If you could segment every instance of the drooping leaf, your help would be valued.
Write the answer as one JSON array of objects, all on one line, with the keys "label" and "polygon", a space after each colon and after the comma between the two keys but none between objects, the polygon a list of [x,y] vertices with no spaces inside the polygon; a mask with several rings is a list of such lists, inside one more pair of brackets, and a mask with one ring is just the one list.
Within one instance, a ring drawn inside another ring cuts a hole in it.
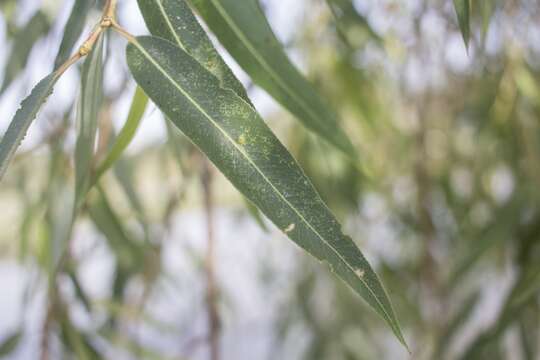
[{"label": "drooping leaf", "polygon": [[459,27],[467,49],[469,44],[470,36],[470,11],[471,7],[470,0],[454,0],[454,5],[457,16]]},{"label": "drooping leaf", "polygon": [[10,56],[7,63],[4,75],[2,86],[0,90],[1,95],[26,66],[30,53],[36,41],[44,35],[48,30],[50,25],[46,15],[39,10],[29,21],[24,27],[19,30],[13,41],[13,48],[10,53]]},{"label": "drooping leaf", "polygon": [[138,84],[177,127],[208,156],[241,193],[254,203],[267,217],[291,239],[308,252],[321,261],[326,262],[335,273],[360,295],[384,318],[400,341],[405,344],[398,322],[387,295],[375,273],[351,238],[343,235],[340,225],[319,196],[295,160],[270,130],[254,109],[233,92],[220,86],[220,81],[183,50],[167,40],[151,37],[140,37],[128,46],[127,53],[128,65]]},{"label": "drooping leaf", "polygon": [[495,9],[495,0],[483,0],[480,5],[481,9],[482,25],[482,43],[485,43],[486,38],[493,13]]},{"label": "drooping leaf", "polygon": [[20,108],[16,113],[0,143],[0,181],[5,173],[5,172],[17,149],[24,138],[32,122],[36,117],[39,110],[52,92],[55,84],[58,78],[55,74],[50,74],[38,83],[31,93],[21,104]]},{"label": "drooping leaf", "polygon": [[223,87],[229,88],[249,103],[250,101],[244,87],[236,77],[219,54],[187,4],[184,0],[138,0],[139,7],[147,25],[152,35],[166,39],[174,43],[191,55],[203,66],[220,80]]},{"label": "drooping leaf", "polygon": [[131,271],[138,268],[142,264],[143,256],[137,242],[123,225],[119,216],[114,210],[103,189],[98,186],[95,196],[88,204],[88,211],[91,219],[97,228],[106,238],[111,249],[115,254],[118,260],[118,265],[122,270]]},{"label": "drooping leaf", "polygon": [[[189,7],[185,0],[137,0],[146,23],[152,35],[166,39],[176,44],[193,57],[204,67],[219,79],[223,87],[231,89],[248,103],[252,104],[243,85],[236,77],[215,48],[208,36]],[[266,232],[266,227],[258,209],[246,200],[246,208],[261,228]]]},{"label": "drooping leaf", "polygon": [[[365,31],[366,34],[377,43],[382,43],[383,39],[377,34],[368,22],[366,17],[359,13],[356,9],[353,0],[326,0],[329,8],[336,19],[336,27],[342,39],[348,44],[352,41],[351,37],[349,34],[349,29],[360,28]],[[357,32],[354,32],[354,33],[357,38]]]},{"label": "drooping leaf", "polygon": [[319,95],[312,86],[293,65],[283,50],[266,19],[257,0],[191,0],[191,2],[216,36],[243,69],[248,73],[255,83],[264,89],[282,105],[298,118],[305,126],[350,156],[355,157],[355,150],[345,133],[340,129],[336,115]]},{"label": "drooping leaf", "polygon": [[0,358],[3,358],[9,356],[18,346],[22,338],[23,333],[21,331],[17,331],[6,338],[0,343]]},{"label": "drooping leaf", "polygon": [[479,301],[481,293],[479,292],[475,292],[466,299],[463,303],[462,307],[456,314],[449,322],[443,333],[439,338],[438,343],[436,346],[434,354],[436,359],[442,358],[452,341],[459,331],[469,318]]},{"label": "drooping leaf", "polygon": [[65,61],[67,61],[77,41],[81,35],[85,25],[85,21],[88,13],[95,3],[95,0],[76,0],[73,6],[71,13],[64,29],[64,33],[58,53],[54,65],[55,69],[59,68]]},{"label": "drooping leaf", "polygon": [[97,169],[94,181],[98,181],[101,176],[120,158],[133,139],[138,129],[148,104],[148,98],[141,88],[137,87],[126,122],[115,141],[115,142],[107,156]]},{"label": "drooping leaf", "polygon": [[85,61],[82,71],[81,84],[81,93],[77,116],[78,134],[75,152],[75,172],[76,176],[75,189],[76,196],[75,203],[78,209],[87,191],[90,184],[94,157],[95,143],[97,133],[99,112],[102,104],[103,68],[103,36],[101,36],[97,42],[93,50]]}]

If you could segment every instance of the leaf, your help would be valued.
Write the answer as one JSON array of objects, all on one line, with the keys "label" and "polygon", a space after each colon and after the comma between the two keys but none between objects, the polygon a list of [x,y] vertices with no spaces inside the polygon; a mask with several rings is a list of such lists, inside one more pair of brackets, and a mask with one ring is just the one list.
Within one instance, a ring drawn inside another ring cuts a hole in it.
[{"label": "leaf", "polygon": [[114,210],[104,191],[98,185],[96,197],[88,203],[88,209],[89,215],[96,227],[107,239],[109,245],[116,256],[118,265],[122,270],[139,271],[144,258],[142,251],[132,236],[122,224],[121,218]]},{"label": "leaf", "polygon": [[469,0],[454,0],[454,5],[456,12],[460,29],[465,43],[467,50],[469,46],[470,34],[470,9],[471,9]]},{"label": "leaf", "polygon": [[26,66],[29,56],[34,45],[48,30],[50,25],[46,15],[42,12],[38,11],[23,28],[18,31],[13,41],[13,47],[8,61],[6,67],[2,86],[0,90],[1,95],[11,84],[14,80]]},{"label": "leaf", "polygon": [[350,156],[356,157],[355,150],[345,133],[340,129],[336,115],[317,93],[313,87],[291,63],[273,32],[256,0],[191,0],[191,2],[216,36],[244,70],[248,73],[255,83],[264,89],[303,123],[308,128]]},{"label": "leaf", "polygon": [[219,54],[187,4],[184,0],[138,0],[139,7],[147,25],[152,35],[166,39],[176,44],[189,54],[193,56],[200,64],[213,74],[220,80],[223,87],[229,88],[249,103],[251,103],[243,86]]},{"label": "leaf", "polygon": [[0,358],[2,358],[6,357],[16,350],[16,349],[20,343],[21,342],[23,333],[21,331],[17,331],[9,336],[0,343]]},{"label": "leaf", "polygon": [[138,129],[148,104],[148,98],[141,88],[138,86],[134,95],[128,117],[111,150],[105,159],[97,169],[95,179],[96,183],[102,175],[120,158],[133,139]]},{"label": "leaf", "polygon": [[326,262],[335,273],[359,294],[384,318],[400,341],[405,344],[399,325],[387,295],[375,273],[353,241],[342,233],[340,225],[319,196],[295,160],[279,141],[252,107],[230,90],[221,87],[218,79],[206,70],[187,53],[167,40],[151,37],[139,37],[127,47],[128,65],[138,84],[175,125],[208,156],[241,193],[254,203],[266,216],[300,246],[321,261]]},{"label": "leaf", "polygon": [[78,134],[75,152],[75,192],[76,196],[75,201],[75,208],[79,208],[90,185],[90,179],[93,163],[99,113],[102,102],[103,70],[103,36],[101,36],[97,42],[93,50],[85,61],[82,69],[81,86],[82,87],[77,117],[78,123]]},{"label": "leaf", "polygon": [[459,332],[458,332],[470,317],[478,303],[480,299],[481,292],[475,292],[463,301],[460,309],[449,322],[442,334],[439,338],[436,347],[435,346],[434,358],[438,359],[445,358],[443,357],[451,342]]},{"label": "leaf", "polygon": [[493,0],[483,0],[480,5],[481,9],[482,25],[482,43],[485,44],[486,37],[488,32],[491,21],[495,8],[495,1]]},{"label": "leaf", "polygon": [[354,36],[351,36],[350,30],[359,28],[365,31],[368,36],[378,44],[382,44],[383,40],[373,29],[367,20],[367,18],[357,11],[353,0],[326,0],[326,2],[336,20],[336,29],[341,37],[347,45],[354,45],[349,38],[358,38],[358,31],[353,32]]},{"label": "leaf", "polygon": [[463,255],[458,257],[459,259],[449,278],[449,286],[452,288],[460,283],[458,282],[468,273],[484,254],[495,246],[512,238],[512,234],[518,225],[522,215],[521,211],[525,195],[518,194],[510,201],[502,207],[497,210],[492,223],[484,228],[481,233],[477,235],[475,241],[470,242]]},{"label": "leaf", "polygon": [[0,181],[4,175],[10,162],[14,155],[16,150],[24,138],[32,122],[36,117],[39,110],[53,91],[53,88],[58,78],[55,74],[50,74],[38,83],[31,93],[21,104],[20,108],[16,113],[0,143]]},{"label": "leaf", "polygon": [[71,13],[64,29],[64,33],[58,53],[54,65],[55,69],[59,68],[63,63],[67,61],[77,41],[80,37],[83,31],[87,14],[92,8],[95,2],[94,0],[75,0]]}]

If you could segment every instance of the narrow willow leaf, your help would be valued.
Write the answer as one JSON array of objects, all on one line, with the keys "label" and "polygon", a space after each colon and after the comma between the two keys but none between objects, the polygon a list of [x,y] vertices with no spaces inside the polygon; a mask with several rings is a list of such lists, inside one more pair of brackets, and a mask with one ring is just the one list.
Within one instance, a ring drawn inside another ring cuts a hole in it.
[{"label": "narrow willow leaf", "polygon": [[128,117],[112,148],[105,159],[98,168],[96,172],[95,182],[97,182],[102,175],[120,158],[133,139],[138,129],[148,104],[148,98],[141,88],[138,86],[134,95]]},{"label": "narrow willow leaf", "polygon": [[134,270],[142,264],[144,257],[140,249],[137,245],[137,241],[133,239],[131,235],[123,225],[120,216],[116,213],[102,188],[98,186],[96,197],[90,201],[88,209],[90,217],[100,232],[107,238],[109,246],[117,256],[119,264],[122,268]]},{"label": "narrow willow leaf", "polygon": [[313,87],[291,63],[273,32],[256,0],[190,0],[210,28],[239,64],[251,77],[255,83],[264,89],[280,103],[299,119],[306,127],[349,155],[355,157],[355,151],[349,139],[339,127],[336,114],[329,107],[318,94]]},{"label": "narrow willow leaf", "polygon": [[481,293],[479,292],[475,292],[464,301],[460,309],[457,313],[450,321],[439,340],[434,352],[434,359],[440,359],[444,358],[445,353],[452,341],[459,332],[458,332],[470,317],[479,301]]},{"label": "narrow willow leaf", "polygon": [[18,331],[9,336],[0,343],[0,357],[6,357],[16,350],[21,341],[23,335],[21,331]]},{"label": "narrow willow leaf", "polygon": [[490,226],[486,226],[482,233],[478,235],[474,242],[471,242],[470,247],[466,249],[464,256],[459,257],[459,260],[451,274],[449,281],[449,287],[455,287],[459,282],[479,260],[484,254],[497,245],[512,238],[512,235],[519,223],[522,217],[521,209],[524,199],[524,195],[518,195],[497,211],[494,217],[495,221]]},{"label": "narrow willow leaf", "polygon": [[76,297],[80,300],[85,309],[89,314],[91,311],[91,306],[90,301],[86,295],[85,291],[84,291],[82,286],[79,281],[75,269],[68,269],[70,270],[66,272],[71,281],[73,285],[75,292]]},{"label": "narrow willow leaf", "polygon": [[[368,22],[366,17],[361,14],[357,11],[353,0],[326,0],[327,4],[336,20],[336,27],[342,39],[344,39],[346,43],[350,42],[349,35],[348,33],[350,28],[357,27],[363,29],[371,39],[378,43],[382,43],[383,39],[377,34]],[[354,33],[356,37],[357,32]]]},{"label": "narrow willow leaf", "polygon": [[78,134],[75,152],[75,170],[76,176],[75,189],[76,197],[75,204],[78,209],[87,191],[90,184],[90,179],[93,163],[99,113],[101,107],[102,101],[103,69],[103,36],[101,36],[90,55],[85,61],[82,71],[81,86],[81,93],[78,111]]},{"label": "narrow willow leaf", "polygon": [[263,213],[291,239],[319,260],[327,263],[334,272],[369,303],[386,321],[400,341],[405,344],[398,322],[386,293],[373,270],[353,241],[342,233],[340,225],[324,203],[297,163],[252,107],[230,90],[221,87],[218,79],[205,69],[187,53],[167,40],[150,37],[140,37],[127,48],[128,65],[138,84],[178,128],[208,156],[241,193],[254,203]]},{"label": "narrow willow leaf", "polygon": [[85,25],[86,16],[96,2],[92,0],[76,0],[73,6],[71,13],[64,29],[64,33],[58,53],[54,65],[56,70],[66,61],[67,61],[77,41],[81,35]]},{"label": "narrow willow leaf", "polygon": [[0,143],[0,181],[4,175],[8,166],[14,155],[16,150],[24,138],[31,124],[36,117],[39,110],[52,92],[57,79],[56,74],[51,74],[39,82],[37,86],[33,89],[31,93],[21,104]]},{"label": "narrow willow leaf", "polygon": [[470,36],[470,0],[454,0],[454,5],[458,19],[459,27],[467,49],[469,44]]},{"label": "narrow willow leaf", "polygon": [[486,38],[489,28],[495,7],[495,0],[485,0],[480,3],[481,8],[482,24],[482,43],[485,44]]},{"label": "narrow willow leaf", "polygon": [[220,80],[223,87],[229,88],[249,103],[250,101],[244,87],[224,61],[219,54],[187,4],[184,0],[137,0],[146,23],[152,35],[164,38],[174,43],[191,55],[203,66]]},{"label": "narrow willow leaf", "polygon": [[2,86],[0,90],[0,94],[3,93],[26,66],[29,56],[34,45],[48,30],[50,26],[49,21],[44,13],[39,10],[29,21],[24,27],[19,30],[13,41],[13,46],[6,67]]}]

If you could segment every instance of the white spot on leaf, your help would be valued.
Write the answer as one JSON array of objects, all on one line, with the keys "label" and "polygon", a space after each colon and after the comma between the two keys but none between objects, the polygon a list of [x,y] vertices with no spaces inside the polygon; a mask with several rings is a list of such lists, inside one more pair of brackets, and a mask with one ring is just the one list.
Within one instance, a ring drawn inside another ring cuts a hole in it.
[{"label": "white spot on leaf", "polygon": [[288,227],[284,229],[285,234],[286,233],[289,233],[293,231],[295,228],[295,224],[293,223],[291,223]]}]

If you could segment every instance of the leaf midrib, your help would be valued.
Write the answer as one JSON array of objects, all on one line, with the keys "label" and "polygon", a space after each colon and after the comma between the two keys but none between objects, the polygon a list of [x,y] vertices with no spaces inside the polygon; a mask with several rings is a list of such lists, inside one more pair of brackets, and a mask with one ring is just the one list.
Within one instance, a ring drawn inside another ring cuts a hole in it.
[{"label": "leaf midrib", "polygon": [[[332,250],[345,265],[354,273],[356,271],[342,256],[324,237],[323,238],[304,217],[285,197],[272,183],[249,156],[230,136],[219,124],[215,122],[211,116],[187,93],[182,88],[152,57],[137,41],[133,43],[143,54],[169,81],[177,89],[207,118],[225,137],[245,158],[250,164],[263,178],[273,190],[280,197],[284,203],[288,205],[307,226],[312,232],[316,234],[325,245]],[[357,276],[374,298],[387,319],[391,323],[398,329],[397,325],[389,315],[384,306],[370,287],[363,278]]]},{"label": "leaf midrib", "polygon": [[215,6],[217,11],[219,12],[226,22],[245,45],[248,50],[261,64],[269,74],[278,84],[284,90],[294,99],[295,99],[309,116],[316,120],[319,118],[312,110],[310,106],[305,103],[303,99],[299,98],[294,91],[289,88],[286,83],[283,82],[281,78],[258,52],[244,35],[230,16],[225,8],[218,2],[214,0],[209,1]]},{"label": "leaf midrib", "polygon": [[187,51],[187,50],[176,32],[174,27],[171,22],[161,0],[154,0],[158,7],[160,12],[164,18],[170,30],[170,31],[178,44],[183,50]]}]

